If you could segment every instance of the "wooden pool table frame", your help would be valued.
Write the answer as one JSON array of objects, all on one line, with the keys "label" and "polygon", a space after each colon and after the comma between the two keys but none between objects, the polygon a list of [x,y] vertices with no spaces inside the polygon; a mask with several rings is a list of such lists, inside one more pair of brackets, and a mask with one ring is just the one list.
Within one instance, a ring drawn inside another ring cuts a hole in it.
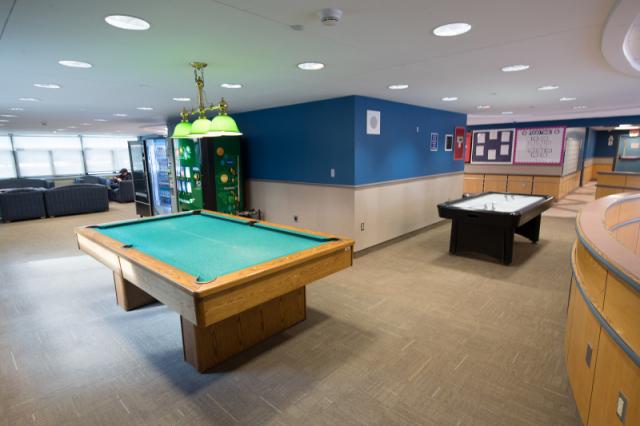
[{"label": "wooden pool table frame", "polygon": [[[332,238],[324,244],[220,276],[211,281],[199,284],[196,277],[131,247],[127,248],[122,243],[99,232],[94,226],[75,228],[79,248],[112,269],[117,303],[126,311],[158,301],[180,314],[184,356],[185,360],[201,372],[207,371],[217,364],[259,342],[290,327],[306,318],[305,285],[351,266],[354,241],[319,232],[203,210],[178,214],[199,214],[200,212],[241,221],[255,222],[276,228]],[[138,221],[161,220],[165,217],[149,217]]]}]

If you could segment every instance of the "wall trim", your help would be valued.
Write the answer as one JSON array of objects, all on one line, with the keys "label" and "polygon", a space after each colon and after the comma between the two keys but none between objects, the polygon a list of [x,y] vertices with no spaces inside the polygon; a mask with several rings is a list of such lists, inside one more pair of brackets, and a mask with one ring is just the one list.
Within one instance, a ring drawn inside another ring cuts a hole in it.
[{"label": "wall trim", "polygon": [[395,244],[402,241],[444,225],[450,220],[448,219],[442,219],[436,222],[406,233],[394,238],[379,243],[365,248],[360,250],[354,251],[354,258],[358,258],[379,250]]},{"label": "wall trim", "polygon": [[465,171],[458,171],[454,172],[450,172],[407,178],[365,184],[355,185],[336,184],[294,181],[251,178],[246,180],[249,182],[256,182],[275,183],[286,184],[303,185],[327,187],[351,189],[363,189],[400,184],[416,181],[427,180],[440,177],[459,175],[463,175]]}]

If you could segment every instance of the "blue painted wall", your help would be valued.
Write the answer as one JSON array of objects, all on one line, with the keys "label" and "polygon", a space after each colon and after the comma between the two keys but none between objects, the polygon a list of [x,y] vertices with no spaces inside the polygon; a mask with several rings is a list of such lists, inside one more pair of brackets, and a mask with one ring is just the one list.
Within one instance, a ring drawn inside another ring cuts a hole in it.
[{"label": "blue painted wall", "polygon": [[[466,127],[466,115],[365,97],[351,96],[340,98],[247,112],[233,115],[244,135],[248,153],[248,178],[326,184],[359,185],[463,170],[463,161],[453,161],[453,151],[444,151],[445,134],[453,134],[456,126]],[[381,135],[366,135],[366,109],[381,111]],[[437,153],[429,150],[430,132],[439,132],[439,144]],[[331,168],[335,169],[335,178],[330,177]]]},{"label": "blue painted wall", "polygon": [[594,157],[597,137],[597,132],[589,127],[587,134],[583,155],[583,159],[590,159]]},{"label": "blue painted wall", "polygon": [[[466,115],[457,113],[365,97],[356,96],[355,101],[355,184],[360,185],[450,172],[463,171],[464,165],[463,160],[453,161],[453,151],[444,151],[445,134],[454,135],[455,126],[466,127]],[[366,135],[366,113],[367,109],[381,112],[380,125],[381,135]],[[430,152],[429,145],[431,132],[439,133],[438,151]]]},{"label": "blue painted wall", "polygon": [[[594,153],[594,157],[603,157],[614,158],[616,154],[617,150],[618,142],[618,138],[620,134],[628,134],[628,131],[620,132],[622,131],[596,131],[596,141]],[[614,135],[614,142],[612,146],[608,146],[608,140],[610,135]]]},{"label": "blue painted wall", "polygon": [[[355,98],[350,96],[339,98],[253,111],[233,115],[244,136],[247,145],[248,159],[248,178],[314,183],[352,185],[354,181],[354,151],[353,147],[354,127],[354,110]],[[330,177],[330,168],[335,169],[335,178]]]}]

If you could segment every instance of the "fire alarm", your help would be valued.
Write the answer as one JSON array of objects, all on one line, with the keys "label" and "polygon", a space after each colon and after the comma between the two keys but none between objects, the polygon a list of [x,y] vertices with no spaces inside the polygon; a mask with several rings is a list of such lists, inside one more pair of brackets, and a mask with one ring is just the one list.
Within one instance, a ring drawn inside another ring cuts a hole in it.
[{"label": "fire alarm", "polygon": [[320,11],[320,15],[321,23],[326,26],[335,26],[341,19],[343,14],[342,10],[333,8],[326,8]]}]

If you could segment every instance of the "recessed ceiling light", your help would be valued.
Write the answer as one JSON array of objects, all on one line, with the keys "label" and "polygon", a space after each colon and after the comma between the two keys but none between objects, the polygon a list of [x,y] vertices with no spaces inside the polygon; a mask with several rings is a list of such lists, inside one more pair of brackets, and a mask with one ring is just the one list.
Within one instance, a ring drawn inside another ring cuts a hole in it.
[{"label": "recessed ceiling light", "polygon": [[392,84],[388,86],[388,89],[395,90],[403,90],[408,88],[410,86],[407,84]]},{"label": "recessed ceiling light", "polygon": [[13,108],[9,108],[9,110],[14,111],[24,111],[24,108],[16,107],[11,107]]},{"label": "recessed ceiling light", "polygon": [[222,83],[220,86],[220,87],[230,89],[238,89],[243,87],[243,85],[242,84],[232,83]]},{"label": "recessed ceiling light", "polygon": [[91,123],[87,123],[85,122],[80,124],[83,126],[91,126]]},{"label": "recessed ceiling light", "polygon": [[63,66],[74,68],[91,68],[92,64],[85,62],[81,61],[69,60],[62,60],[58,61],[58,63]]},{"label": "recessed ceiling light", "polygon": [[52,83],[36,83],[32,85],[35,87],[49,89],[60,89],[61,87],[60,85]]},{"label": "recessed ceiling light", "polygon": [[617,127],[621,129],[628,128],[630,128],[634,126],[630,124],[619,124]]},{"label": "recessed ceiling light", "polygon": [[39,102],[40,100],[36,98],[28,97],[23,97],[18,99],[21,101],[28,102]]},{"label": "recessed ceiling light", "polygon": [[297,64],[297,67],[302,70],[311,71],[320,70],[324,68],[325,64],[317,62],[305,62]]},{"label": "recessed ceiling light", "polygon": [[15,118],[19,117],[17,115],[9,114],[1,114],[0,117],[9,118]]},{"label": "recessed ceiling light", "polygon": [[56,129],[56,131],[60,132],[65,131],[65,129]]},{"label": "recessed ceiling light", "polygon": [[463,34],[467,32],[472,28],[470,24],[466,23],[450,23],[438,27],[433,30],[433,34],[440,37],[448,37],[455,36]]},{"label": "recessed ceiling light", "polygon": [[173,99],[174,101],[183,102],[187,102],[191,101],[191,98],[185,97],[174,97]]},{"label": "recessed ceiling light", "polygon": [[104,18],[107,23],[112,26],[118,28],[128,30],[133,30],[137,31],[148,30],[150,27],[150,23],[142,19],[136,17],[123,15],[111,15]]},{"label": "recessed ceiling light", "polygon": [[448,102],[457,101],[458,99],[458,97],[444,97],[443,96],[442,101]]},{"label": "recessed ceiling light", "polygon": [[511,115],[514,113],[511,111],[505,111],[500,114],[507,115]]},{"label": "recessed ceiling light", "polygon": [[576,110],[583,110],[589,108],[585,105],[577,105],[579,106],[574,106],[573,109]]},{"label": "recessed ceiling light", "polygon": [[553,85],[546,85],[537,88],[538,91],[550,91],[555,90],[559,88],[559,86]]},{"label": "recessed ceiling light", "polygon": [[105,119],[100,118],[97,118],[93,119],[93,121],[100,122],[107,122],[107,120]]},{"label": "recessed ceiling light", "polygon": [[128,115],[124,113],[114,113],[113,116],[118,117],[125,117]]},{"label": "recessed ceiling light", "polygon": [[492,107],[489,105],[479,105],[475,108],[482,110],[486,109],[490,109]]},{"label": "recessed ceiling light", "polygon": [[574,97],[563,97],[558,100],[562,102],[573,101],[577,99]]},{"label": "recessed ceiling light", "polygon": [[522,64],[518,64],[516,65],[512,65],[503,67],[502,70],[504,72],[514,72],[523,71],[528,69],[531,67],[528,65]]},{"label": "recessed ceiling light", "polygon": [[138,107],[135,109],[139,110],[144,111],[151,111],[154,109],[151,107]]},{"label": "recessed ceiling light", "polygon": [[69,126],[66,128],[71,129],[77,129],[77,127],[75,126]]}]

